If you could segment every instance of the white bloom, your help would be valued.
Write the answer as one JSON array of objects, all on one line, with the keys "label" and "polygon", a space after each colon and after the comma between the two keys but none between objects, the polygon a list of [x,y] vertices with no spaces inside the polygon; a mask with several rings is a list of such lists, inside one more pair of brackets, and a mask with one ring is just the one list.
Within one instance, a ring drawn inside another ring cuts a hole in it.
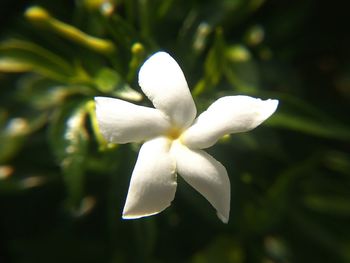
[{"label": "white bloom", "polygon": [[248,131],[256,127],[274,113],[278,104],[278,100],[261,100],[246,96],[229,96],[218,99],[204,112],[196,118],[196,108],[183,73],[176,61],[168,54],[164,52],[158,52],[149,58],[142,66],[139,73],[139,84],[142,90],[152,102],[155,108],[143,107],[118,99],[102,97],[95,97],[97,118],[102,133],[108,141],[116,143],[124,143],[145,141],[140,150],[132,175],[123,215],[123,219],[132,219],[148,216],[159,213],[169,206],[174,198],[177,185],[177,173],[188,183],[206,198],[217,211],[217,215],[224,223],[228,223],[230,207],[230,183],[225,167],[202,149],[212,146],[225,134]]}]

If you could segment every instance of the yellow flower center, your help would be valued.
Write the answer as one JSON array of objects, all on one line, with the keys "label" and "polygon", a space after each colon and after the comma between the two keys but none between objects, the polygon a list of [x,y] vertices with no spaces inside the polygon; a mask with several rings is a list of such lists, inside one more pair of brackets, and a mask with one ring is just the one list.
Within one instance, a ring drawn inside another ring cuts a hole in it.
[{"label": "yellow flower center", "polygon": [[166,136],[172,140],[175,140],[179,138],[182,133],[182,130],[176,127],[172,127],[167,133]]}]

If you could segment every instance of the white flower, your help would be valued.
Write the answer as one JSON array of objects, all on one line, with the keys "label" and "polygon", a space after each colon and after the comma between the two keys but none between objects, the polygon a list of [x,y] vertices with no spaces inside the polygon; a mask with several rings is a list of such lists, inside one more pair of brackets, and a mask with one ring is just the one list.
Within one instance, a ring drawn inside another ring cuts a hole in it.
[{"label": "white flower", "polygon": [[118,99],[102,97],[95,97],[97,119],[102,133],[107,140],[114,143],[124,143],[145,141],[140,150],[132,175],[123,215],[123,219],[133,219],[157,214],[169,206],[175,196],[178,174],[188,183],[206,198],[217,211],[217,215],[224,223],[228,223],[230,207],[230,183],[225,167],[202,149],[207,148],[215,144],[217,140],[226,134],[242,132],[255,128],[275,112],[278,104],[277,100],[261,100],[246,96],[229,96],[218,99],[204,112],[196,118],[196,108],[183,73],[176,61],[168,54],[164,52],[158,52],[149,58],[142,66],[139,73],[139,85],[148,98],[152,101],[155,108],[140,106]]}]

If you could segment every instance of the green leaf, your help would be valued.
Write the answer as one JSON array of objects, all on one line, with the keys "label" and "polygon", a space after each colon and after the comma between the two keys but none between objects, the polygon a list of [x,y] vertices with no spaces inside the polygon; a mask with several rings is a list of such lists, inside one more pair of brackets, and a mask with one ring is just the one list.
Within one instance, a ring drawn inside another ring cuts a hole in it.
[{"label": "green leaf", "polygon": [[0,130],[0,163],[4,163],[6,162],[15,155],[16,155],[22,146],[29,132],[29,126],[27,120],[20,118],[13,118],[9,120],[4,128]]},{"label": "green leaf", "polygon": [[349,141],[350,139],[350,128],[336,123],[331,123],[305,117],[295,115],[288,113],[276,112],[273,117],[266,123],[275,127],[279,127],[301,132],[312,135],[330,139],[335,139]]},{"label": "green leaf", "polygon": [[106,93],[111,94],[120,98],[134,101],[138,101],[142,100],[142,95],[138,92],[132,89],[122,78],[117,72],[111,69],[107,68],[102,68],[97,74],[95,77],[94,81],[99,91]]},{"label": "green leaf", "polygon": [[328,196],[312,195],[308,195],[304,197],[304,202],[307,207],[315,211],[335,216],[336,215],[346,216],[350,216],[350,195],[348,198],[343,196]]},{"label": "green leaf", "polygon": [[30,110],[26,110],[26,116],[20,117],[9,118],[4,125],[4,127],[0,127],[0,163],[4,163],[8,161],[16,155],[20,151],[29,135],[35,131],[36,131],[46,123],[47,115],[48,114]]},{"label": "green leaf", "polygon": [[50,78],[62,81],[66,81],[75,76],[76,71],[70,64],[60,57],[53,53],[31,42],[15,39],[11,39],[0,43],[0,71],[7,72],[19,72],[34,71]]},{"label": "green leaf", "polygon": [[18,88],[17,95],[20,101],[25,103],[36,109],[45,110],[56,107],[63,103],[67,97],[76,94],[81,94],[90,96],[94,95],[93,91],[90,87],[81,85],[66,85],[61,83],[36,74],[29,74],[31,73],[21,76],[18,82]]},{"label": "green leaf", "polygon": [[85,125],[87,114],[85,104],[85,102],[73,102],[67,104],[63,108],[58,110],[55,115],[49,131],[49,137],[52,149],[62,169],[65,183],[66,185],[68,194],[66,202],[67,207],[75,211],[80,205],[84,195],[84,180],[86,164],[85,164],[88,152],[89,135]]},{"label": "green leaf", "polygon": [[320,223],[320,220],[316,220],[308,215],[300,211],[291,213],[290,214],[290,220],[293,224],[294,228],[296,225],[296,233],[298,233],[298,240],[306,240],[308,239],[314,241],[315,245],[319,245],[322,249],[329,250],[340,258],[334,262],[348,262],[349,256],[347,247],[341,242],[339,237],[333,232],[331,228],[324,225]]},{"label": "green leaf", "polygon": [[205,59],[204,66],[204,78],[199,81],[195,87],[193,91],[193,96],[197,96],[203,92],[213,89],[220,81],[222,77],[224,70],[226,66],[225,48],[225,41],[223,37],[223,33],[221,28],[217,28],[215,33],[215,37],[214,42],[207,55]]},{"label": "green leaf", "polygon": [[[106,21],[105,26],[108,31],[111,35],[116,43],[121,46],[125,48],[129,49],[131,45],[137,41],[138,41],[138,36],[137,31],[133,28],[131,24],[127,23],[123,18],[116,13],[113,13],[111,16],[105,17]],[[131,0],[130,3],[132,2]]]},{"label": "green leaf", "polygon": [[252,58],[250,51],[243,45],[233,45],[228,47],[226,51],[227,62],[228,61],[227,65],[224,69],[225,73],[224,72],[225,76],[230,84],[234,86],[235,90],[244,93],[251,92],[257,90],[260,84],[259,72],[258,67],[256,63]]},{"label": "green leaf", "polygon": [[222,29],[218,28],[216,32],[214,43],[212,47],[209,52],[205,61],[205,77],[208,84],[212,86],[217,85],[221,78],[223,73],[223,71],[226,65],[225,62],[226,62],[225,55],[225,41],[224,41]]},{"label": "green leaf", "polygon": [[138,259],[142,261],[142,259],[148,258],[152,255],[152,251],[154,251],[156,243],[157,232],[157,228],[154,219],[148,218],[150,219],[148,219],[144,221],[133,221],[132,224],[132,231],[133,229],[134,238],[136,242],[136,246],[135,250],[137,251],[140,258]]},{"label": "green leaf", "polygon": [[195,254],[191,261],[193,263],[209,263],[213,262],[230,263],[236,263],[245,262],[245,254],[240,244],[231,237],[219,236],[210,243],[208,247],[200,251]]},{"label": "green leaf", "polygon": [[350,173],[350,155],[345,153],[341,151],[336,151],[332,150],[332,151],[327,152],[324,157],[324,161],[327,168],[342,174],[348,175],[349,177]]}]

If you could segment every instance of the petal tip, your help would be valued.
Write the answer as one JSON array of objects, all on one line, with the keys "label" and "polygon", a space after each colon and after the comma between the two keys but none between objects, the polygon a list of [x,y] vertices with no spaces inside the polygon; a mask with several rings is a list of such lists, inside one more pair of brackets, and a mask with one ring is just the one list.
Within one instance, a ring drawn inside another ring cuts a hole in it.
[{"label": "petal tip", "polygon": [[164,51],[160,50],[161,51],[158,51],[151,55],[147,60],[159,58],[170,58],[168,57],[172,58],[169,53],[168,53]]},{"label": "petal tip", "polygon": [[126,220],[137,219],[141,217],[142,216],[129,215],[131,214],[125,213],[123,211],[122,218],[122,219]]},{"label": "petal tip", "polygon": [[183,72],[180,66],[172,56],[166,52],[162,51],[158,51],[147,59],[140,68],[138,75],[138,82],[141,89],[152,102],[155,107],[166,115],[177,125],[183,128],[187,128],[193,121],[196,115],[196,108]]},{"label": "petal tip", "polygon": [[123,212],[122,217],[122,219],[126,220],[137,219],[150,216],[155,215],[161,212],[162,211],[158,211],[156,212],[141,214],[134,214],[127,212]]},{"label": "petal tip", "polygon": [[172,61],[174,59],[167,52],[163,51],[159,51],[149,56],[146,60],[141,67],[139,71],[138,77],[138,81],[139,85],[141,88],[150,81],[151,78],[156,79],[157,74],[159,73],[158,70],[159,65],[164,65],[164,63],[169,64],[168,60]]},{"label": "petal tip", "polygon": [[276,111],[279,104],[279,100],[273,99],[268,99],[264,101],[263,101],[265,105],[263,112],[264,119],[266,119],[268,118]]},{"label": "petal tip", "polygon": [[218,212],[217,213],[218,218],[223,222],[223,223],[228,224],[229,218],[229,216],[225,216]]},{"label": "petal tip", "polygon": [[137,218],[127,215],[123,214],[122,215],[122,219],[126,220],[135,219]]},{"label": "petal tip", "polygon": [[271,107],[273,110],[274,112],[276,110],[279,104],[279,100],[275,99],[270,99],[267,101],[270,101]]}]

